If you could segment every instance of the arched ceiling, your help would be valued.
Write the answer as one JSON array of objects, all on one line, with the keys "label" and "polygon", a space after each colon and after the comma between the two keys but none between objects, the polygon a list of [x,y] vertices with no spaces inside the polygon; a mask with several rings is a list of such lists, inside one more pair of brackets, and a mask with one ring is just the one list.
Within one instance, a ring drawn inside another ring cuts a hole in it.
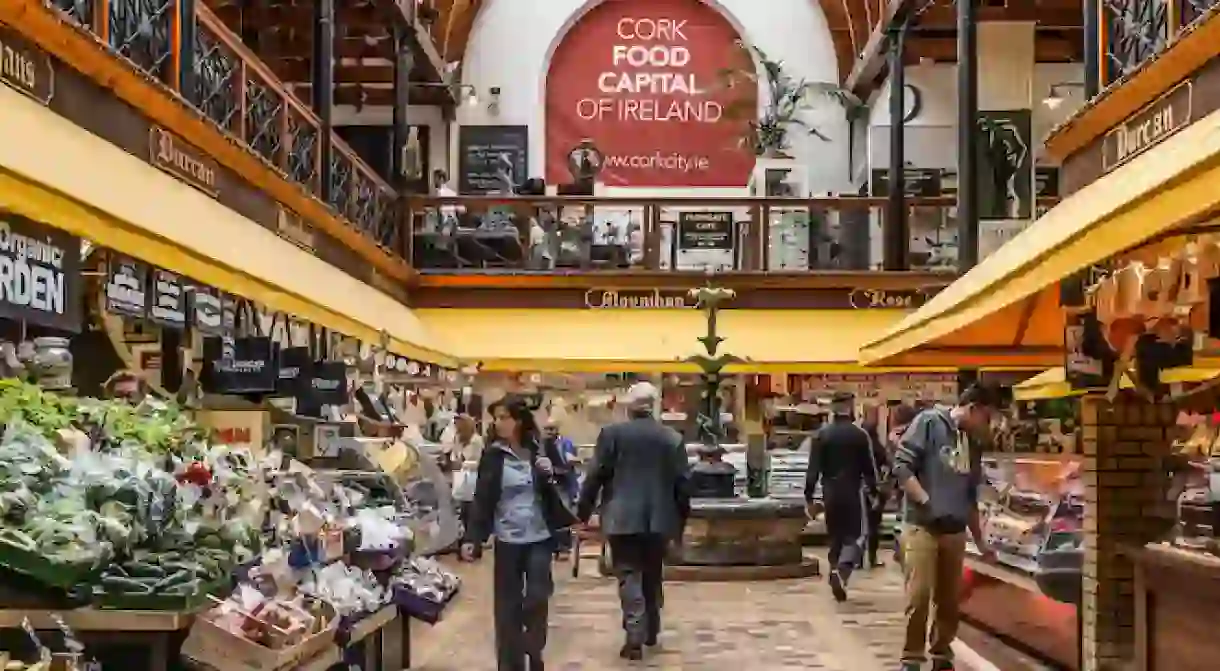
[{"label": "arched ceiling", "polygon": [[[885,0],[807,0],[818,4],[826,17],[832,36],[841,80],[845,80],[850,72],[857,56],[863,52],[872,30],[884,10]],[[459,61],[463,58],[473,26],[479,11],[486,0],[421,0],[420,6],[431,23],[430,29],[438,49],[447,62]]]}]

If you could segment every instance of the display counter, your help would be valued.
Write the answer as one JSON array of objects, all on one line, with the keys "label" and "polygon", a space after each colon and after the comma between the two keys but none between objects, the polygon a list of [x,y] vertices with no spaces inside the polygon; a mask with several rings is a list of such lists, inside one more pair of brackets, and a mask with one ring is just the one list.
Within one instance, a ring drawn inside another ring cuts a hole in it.
[{"label": "display counter", "polygon": [[1214,668],[1220,656],[1220,640],[1214,633],[1215,604],[1220,603],[1220,558],[1202,552],[1177,548],[1167,544],[1151,544],[1144,547],[1126,549],[1135,565],[1136,615],[1136,671],[1171,671]]}]

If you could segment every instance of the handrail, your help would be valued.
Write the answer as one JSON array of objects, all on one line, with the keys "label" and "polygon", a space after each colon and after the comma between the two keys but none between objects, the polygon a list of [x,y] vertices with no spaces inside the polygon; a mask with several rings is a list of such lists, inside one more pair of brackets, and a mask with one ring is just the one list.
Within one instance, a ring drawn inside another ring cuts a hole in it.
[{"label": "handrail", "polygon": [[[865,208],[884,207],[890,200],[885,197],[856,195],[800,197],[757,197],[637,196],[536,196],[506,195],[449,196],[411,195],[406,198],[411,206],[460,205],[472,206],[521,205],[583,206],[588,205],[611,207],[618,205],[647,204],[680,207],[703,207],[707,206],[748,207],[753,206],[786,207]],[[957,203],[955,196],[908,196],[903,200],[908,207],[952,207]],[[1049,207],[1059,203],[1060,197],[1040,196],[1036,198],[1036,206]]]}]

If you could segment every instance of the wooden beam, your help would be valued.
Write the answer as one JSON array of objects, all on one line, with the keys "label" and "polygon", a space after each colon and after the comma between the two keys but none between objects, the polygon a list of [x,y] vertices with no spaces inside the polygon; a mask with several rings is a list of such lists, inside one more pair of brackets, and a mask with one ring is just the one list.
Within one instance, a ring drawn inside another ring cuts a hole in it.
[{"label": "wooden beam", "polygon": [[890,0],[883,16],[873,29],[862,53],[845,82],[845,88],[866,101],[872,85],[876,82],[885,66],[888,37],[891,28],[902,24],[919,5],[920,0]]},{"label": "wooden beam", "polygon": [[[389,84],[376,88],[352,84],[336,84],[334,96],[336,105],[342,105],[360,107],[391,107],[393,103],[393,91]],[[417,105],[449,105],[453,102],[448,89],[440,87],[417,87],[413,86],[410,93],[411,103]],[[293,86],[294,96],[308,100],[311,88],[309,83]]]},{"label": "wooden beam", "polygon": [[[1011,5],[1004,7],[978,7],[979,22],[1034,22],[1040,27],[1053,28],[1059,27],[1078,28],[1082,26],[1083,13],[1079,5],[1062,7],[1038,7]],[[928,26],[956,28],[956,10],[953,4],[935,6],[921,14],[916,25],[920,27]]]}]

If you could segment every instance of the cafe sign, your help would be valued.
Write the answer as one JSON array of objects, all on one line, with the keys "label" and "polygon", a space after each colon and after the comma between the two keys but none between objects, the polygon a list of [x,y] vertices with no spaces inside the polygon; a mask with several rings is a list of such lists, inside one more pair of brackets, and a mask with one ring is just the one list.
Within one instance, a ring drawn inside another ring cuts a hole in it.
[{"label": "cafe sign", "polygon": [[851,307],[857,309],[914,309],[923,305],[928,295],[923,290],[892,290],[870,289],[856,289],[851,292],[849,299]]},{"label": "cafe sign", "polygon": [[589,289],[584,295],[585,307],[591,309],[660,309],[691,308],[696,307],[695,302],[687,298],[685,294],[664,294],[656,288],[650,291],[622,291],[615,289]]},{"label": "cafe sign", "polygon": [[18,34],[0,26],[0,81],[21,93],[45,105],[49,103],[54,95],[55,74],[49,55]]},{"label": "cafe sign", "polygon": [[1120,166],[1167,139],[1192,122],[1193,82],[1186,81],[1171,90],[1133,115],[1106,135],[1103,142],[1102,151],[1103,171],[1108,172]]}]

